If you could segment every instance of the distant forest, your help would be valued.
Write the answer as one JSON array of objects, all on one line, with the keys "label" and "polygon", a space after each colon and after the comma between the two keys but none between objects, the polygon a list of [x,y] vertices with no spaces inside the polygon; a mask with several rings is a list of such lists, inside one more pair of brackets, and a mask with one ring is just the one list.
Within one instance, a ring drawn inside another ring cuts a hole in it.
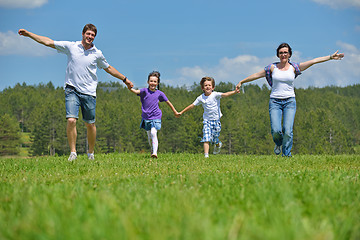
[{"label": "distant forest", "polygon": [[[70,154],[66,136],[66,126],[64,96],[64,91],[61,87],[55,88],[50,81],[47,85],[28,86],[24,83],[11,88],[7,88],[0,92],[0,155],[19,155],[25,148],[25,154],[30,156],[49,155],[59,155]],[[297,110],[295,120],[293,154],[359,154],[360,136],[360,84],[346,87],[335,87],[296,89]],[[270,90],[266,85],[260,87],[256,85],[247,84],[242,87],[242,93],[221,100],[221,108],[223,115],[221,119],[222,127],[220,139],[223,143],[222,154],[272,154],[274,146],[270,131],[268,105]],[[96,122],[97,132],[96,153],[125,152],[150,152],[146,132],[139,128],[141,117],[141,105],[139,97],[129,92],[122,83],[112,82],[108,83],[99,83],[97,94]],[[198,153],[203,152],[203,147],[200,141],[202,134],[202,120],[203,108],[199,106],[186,113],[180,119],[175,118],[169,107],[164,103],[160,103],[160,107],[163,111],[162,128],[158,133],[159,141],[159,152],[183,152]],[[190,104],[202,93],[200,86],[194,83],[191,88],[179,87],[161,86],[161,90],[165,93],[178,111]],[[80,115],[77,125],[78,132],[77,149],[79,153],[85,153],[87,148],[86,129]],[[231,91],[236,87],[232,83],[217,83],[215,90],[221,92]]]}]

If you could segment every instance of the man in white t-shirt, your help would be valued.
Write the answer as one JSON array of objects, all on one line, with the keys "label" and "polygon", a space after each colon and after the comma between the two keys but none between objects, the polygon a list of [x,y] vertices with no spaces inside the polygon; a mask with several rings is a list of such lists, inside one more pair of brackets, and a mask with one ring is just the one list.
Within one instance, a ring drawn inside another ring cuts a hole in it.
[{"label": "man in white t-shirt", "polygon": [[77,42],[61,41],[55,41],[47,37],[37,35],[24,29],[20,29],[18,33],[23,36],[28,37],[43,45],[56,49],[60,53],[65,53],[68,57],[68,62],[66,71],[65,90],[65,98],[67,125],[67,136],[71,152],[68,160],[72,161],[77,158],[76,149],[76,139],[77,135],[76,124],[78,117],[79,108],[81,107],[83,119],[87,128],[87,136],[89,145],[88,154],[89,159],[94,160],[94,150],[96,138],[95,113],[96,101],[96,90],[98,82],[96,72],[97,68],[103,69],[111,75],[123,81],[129,87],[133,87],[133,83],[109,64],[107,62],[101,51],[97,49],[93,43],[97,33],[96,27],[90,23],[84,26],[82,34],[82,40]]}]

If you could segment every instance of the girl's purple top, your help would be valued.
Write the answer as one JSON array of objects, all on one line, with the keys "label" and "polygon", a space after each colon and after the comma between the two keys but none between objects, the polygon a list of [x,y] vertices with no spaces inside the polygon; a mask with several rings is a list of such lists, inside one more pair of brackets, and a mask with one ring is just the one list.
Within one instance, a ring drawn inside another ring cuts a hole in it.
[{"label": "girl's purple top", "polygon": [[162,112],[159,107],[159,102],[168,101],[168,99],[164,93],[162,91],[158,90],[154,91],[154,92],[147,88],[142,88],[139,95],[141,100],[142,105],[141,110],[142,108],[142,118],[146,120],[148,120],[161,119],[162,115]]}]

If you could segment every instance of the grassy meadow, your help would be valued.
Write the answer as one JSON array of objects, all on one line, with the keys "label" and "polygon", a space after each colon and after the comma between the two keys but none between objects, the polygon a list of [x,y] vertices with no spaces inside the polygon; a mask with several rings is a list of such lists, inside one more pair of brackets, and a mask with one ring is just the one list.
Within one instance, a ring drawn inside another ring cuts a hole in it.
[{"label": "grassy meadow", "polygon": [[202,154],[160,154],[159,159],[151,161],[147,154],[109,154],[96,155],[96,161],[89,161],[85,156],[79,156],[75,162],[67,162],[68,157],[0,158],[0,239],[157,239],[300,239],[308,240],[343,239],[360,239],[360,155],[320,156],[298,155],[291,158],[283,158],[278,156],[212,155],[206,160]]}]

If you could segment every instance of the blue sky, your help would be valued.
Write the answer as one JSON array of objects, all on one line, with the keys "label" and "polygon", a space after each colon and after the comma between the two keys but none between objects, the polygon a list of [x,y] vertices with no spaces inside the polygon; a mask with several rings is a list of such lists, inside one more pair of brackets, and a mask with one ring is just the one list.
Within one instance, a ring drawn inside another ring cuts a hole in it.
[{"label": "blue sky", "polygon": [[[346,86],[360,83],[360,0],[303,0],[281,1],[195,0],[171,1],[167,0],[105,0],[101,1],[35,0],[0,0],[0,90],[24,82],[28,85],[51,82],[56,86],[63,86],[66,66],[66,56],[26,38],[17,35],[18,29],[23,28],[40,35],[47,36],[54,40],[65,40],[74,41],[81,40],[81,30],[86,23],[92,23],[98,27],[98,35],[93,43],[102,51],[109,63],[130,79],[138,87],[146,86],[147,74],[155,69],[162,73],[161,81],[172,86],[189,86],[200,81],[202,76],[213,76],[217,82],[222,81],[236,83],[251,74],[261,70],[266,65],[277,60],[274,52],[281,42],[288,42],[293,48],[293,61],[300,62],[321,56],[329,55],[338,50],[346,54],[342,61],[332,61],[316,65],[305,71],[295,82],[296,87]],[[98,70],[99,81],[118,81],[103,70]],[[265,78],[252,82],[261,85],[265,84]]]}]

